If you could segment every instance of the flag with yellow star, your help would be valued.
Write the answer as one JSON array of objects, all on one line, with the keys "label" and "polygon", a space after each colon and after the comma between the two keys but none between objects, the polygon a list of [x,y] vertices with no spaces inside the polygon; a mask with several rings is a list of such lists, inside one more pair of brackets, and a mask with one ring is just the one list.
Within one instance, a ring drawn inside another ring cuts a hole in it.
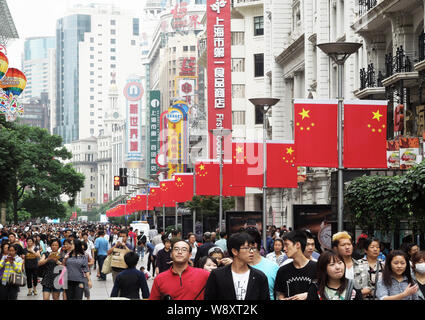
[{"label": "flag with yellow star", "polygon": [[232,160],[233,168],[232,172],[233,178],[233,186],[254,187],[262,188],[263,184],[263,143],[256,141],[234,140],[232,143]]},{"label": "flag with yellow star", "polygon": [[387,142],[387,100],[354,100],[352,101],[344,101],[344,145],[343,164],[345,168],[387,168],[386,148]]},{"label": "flag with yellow star", "polygon": [[298,188],[297,177],[297,168],[295,154],[295,145],[293,141],[274,141],[267,141],[267,187],[272,188]]},{"label": "flag with yellow star", "polygon": [[148,209],[150,210],[154,210],[155,207],[162,207],[160,196],[160,188],[158,187],[150,187],[149,190],[149,195],[147,200],[148,202]]},{"label": "flag with yellow star", "polygon": [[[196,180],[195,179],[196,191],[196,195],[213,196],[218,196],[220,193],[220,169],[218,160],[207,159],[198,161],[195,166]],[[222,174],[223,180],[223,189],[222,196],[245,196],[245,187],[237,186],[233,185],[233,173],[234,167],[231,161],[225,160],[223,163],[223,170]]]},{"label": "flag with yellow star", "polygon": [[338,117],[337,112],[338,104],[338,100],[318,100],[308,99],[306,100],[294,99],[294,133],[296,146],[295,153],[296,164],[299,166],[316,167],[325,167],[334,168],[338,166],[338,152],[337,123]]},{"label": "flag with yellow star", "polygon": [[163,180],[159,182],[159,185],[160,189],[159,194],[161,206],[165,205],[165,207],[174,207],[176,202],[175,199],[175,183],[174,179],[166,179],[168,180]]},{"label": "flag with yellow star", "polygon": [[175,187],[175,200],[180,203],[181,203],[192,200],[194,192],[194,178],[192,173],[179,173],[181,174],[176,174],[174,175]]}]

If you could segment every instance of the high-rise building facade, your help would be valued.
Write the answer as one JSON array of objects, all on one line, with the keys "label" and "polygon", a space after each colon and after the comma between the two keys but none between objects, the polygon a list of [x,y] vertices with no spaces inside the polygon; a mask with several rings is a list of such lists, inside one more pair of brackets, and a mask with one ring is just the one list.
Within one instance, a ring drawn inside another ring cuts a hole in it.
[{"label": "high-rise building facade", "polygon": [[[123,112],[125,105],[125,99],[122,93],[127,79],[130,75],[142,75],[142,66],[140,45],[141,39],[140,19],[136,16],[110,5],[98,4],[91,4],[86,6],[81,5],[74,8],[69,12],[70,15],[58,21],[58,36],[56,58],[58,68],[57,75],[56,118],[58,122],[56,132],[62,136],[65,143],[76,140],[98,135],[104,127],[103,121],[109,107],[108,92],[112,74],[116,73],[116,82],[119,94],[117,103]],[[67,43],[73,44],[72,56],[68,48]]]},{"label": "high-rise building facade", "polygon": [[40,98],[43,92],[49,93],[49,89],[50,85],[49,80],[50,68],[54,67],[49,62],[49,50],[56,47],[55,37],[35,37],[33,38],[27,38],[24,43],[23,66],[23,72],[25,73],[27,80],[27,85],[22,95],[24,99],[36,98]]}]

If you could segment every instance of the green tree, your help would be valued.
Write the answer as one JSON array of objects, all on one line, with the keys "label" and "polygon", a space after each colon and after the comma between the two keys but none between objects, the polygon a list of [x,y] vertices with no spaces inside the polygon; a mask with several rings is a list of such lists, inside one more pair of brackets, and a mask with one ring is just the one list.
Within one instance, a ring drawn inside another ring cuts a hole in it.
[{"label": "green tree", "polygon": [[409,207],[406,196],[408,190],[405,182],[405,178],[401,176],[363,176],[352,181],[345,192],[345,200],[347,205],[352,213],[352,219],[354,223],[372,234],[376,230],[380,230],[387,233],[395,229],[400,220],[408,218]]},{"label": "green tree", "polygon": [[[219,196],[194,196],[191,201],[185,202],[185,207],[189,208],[193,213],[193,209],[197,211],[197,215],[202,214],[205,216],[213,216],[218,215],[219,211]],[[235,199],[232,197],[223,197],[223,212],[233,209],[235,206]]]},{"label": "green tree", "polygon": [[84,186],[84,175],[76,172],[71,164],[66,164],[62,162],[71,159],[72,154],[61,146],[62,140],[60,136],[49,134],[47,130],[35,127],[30,127],[25,125],[13,124],[13,125],[0,125],[0,138],[1,178],[5,192],[3,199],[12,201],[14,223],[18,223],[18,212],[23,209],[30,213],[32,217],[41,217],[48,216],[58,218],[64,217],[66,212],[61,200],[61,196],[65,195],[69,197],[68,203],[72,208],[77,193]]},{"label": "green tree", "polygon": [[409,216],[411,224],[415,229],[423,233],[425,232],[425,160],[411,169],[410,169],[405,178],[404,185],[405,183],[405,189],[409,191],[406,194],[406,198],[410,205]]}]

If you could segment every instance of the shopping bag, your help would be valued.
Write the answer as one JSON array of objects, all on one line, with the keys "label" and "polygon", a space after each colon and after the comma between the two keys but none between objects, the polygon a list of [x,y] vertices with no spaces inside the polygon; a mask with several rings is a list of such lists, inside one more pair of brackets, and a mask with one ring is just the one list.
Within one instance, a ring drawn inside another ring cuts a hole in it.
[{"label": "shopping bag", "polygon": [[108,255],[104,261],[101,272],[104,274],[108,274],[112,272],[112,265],[111,267],[112,259],[112,254],[110,255]]},{"label": "shopping bag", "polygon": [[124,269],[128,268],[127,264],[125,263],[124,258],[125,254],[130,251],[128,249],[124,249],[114,248],[114,249],[111,255],[112,256],[111,261],[111,267],[120,268]]}]

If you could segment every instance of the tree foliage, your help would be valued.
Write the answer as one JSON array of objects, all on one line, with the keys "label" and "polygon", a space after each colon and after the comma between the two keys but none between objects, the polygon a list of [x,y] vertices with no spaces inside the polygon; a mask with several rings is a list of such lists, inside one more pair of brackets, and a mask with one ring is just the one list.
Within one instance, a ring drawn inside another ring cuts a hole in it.
[{"label": "tree foliage", "polygon": [[77,193],[84,185],[84,175],[77,173],[70,163],[66,164],[64,162],[72,157],[71,153],[61,146],[62,140],[60,136],[52,135],[45,129],[16,124],[0,125],[0,177],[2,181],[2,201],[12,201],[14,222],[18,223],[18,211],[24,209],[34,218],[48,216],[54,218],[63,218],[66,211],[60,196],[65,195],[69,197],[68,205],[73,206]]},{"label": "tree foliage", "polygon": [[[202,214],[205,216],[211,216],[218,215],[219,211],[219,196],[194,196],[191,201],[185,202],[185,207],[189,208],[191,211],[196,210],[198,214]],[[233,197],[223,197],[223,212],[233,209],[235,205],[235,201]]]},{"label": "tree foliage", "polygon": [[351,209],[353,223],[364,229],[368,230],[372,235],[374,230],[380,230],[387,233],[396,229],[400,221],[404,220],[409,222],[419,230],[425,231],[425,160],[422,163],[409,170],[405,176],[363,176],[352,181],[347,188],[345,192],[345,196],[346,205]]}]

